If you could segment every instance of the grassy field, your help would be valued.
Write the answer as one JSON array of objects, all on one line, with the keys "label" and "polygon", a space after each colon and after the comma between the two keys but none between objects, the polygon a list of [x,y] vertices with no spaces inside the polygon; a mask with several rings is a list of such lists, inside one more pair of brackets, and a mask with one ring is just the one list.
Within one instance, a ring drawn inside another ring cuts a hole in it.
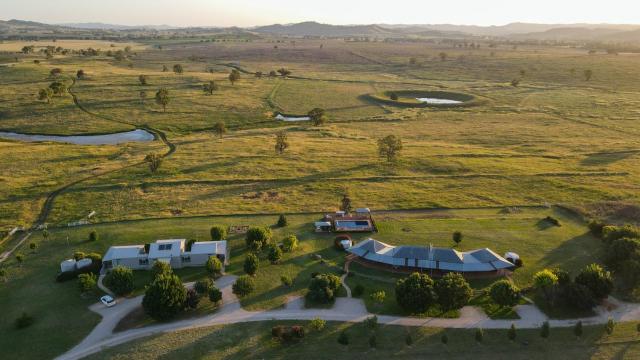
[{"label": "grassy field", "polygon": [[[602,327],[585,327],[583,337],[577,340],[570,329],[551,328],[551,336],[546,340],[541,339],[538,330],[517,330],[516,341],[508,341],[506,330],[484,330],[484,341],[479,345],[474,339],[475,330],[447,330],[428,328],[407,328],[396,326],[382,326],[374,332],[362,324],[345,324],[329,323],[322,332],[311,331],[300,343],[283,345],[271,338],[271,327],[275,325],[308,325],[304,322],[265,322],[230,325],[182,331],[149,337],[92,355],[88,359],[146,359],[150,358],[179,359],[183,358],[218,359],[272,358],[285,359],[387,359],[391,357],[402,359],[426,358],[468,359],[472,352],[475,359],[633,359],[640,356],[640,344],[634,323],[617,324],[614,333],[608,336]],[[350,339],[349,346],[338,345],[337,339],[341,331],[346,331]],[[369,348],[369,338],[376,333],[377,349]],[[411,346],[404,345],[407,334],[411,334],[413,341]],[[445,332],[449,340],[448,345],[443,345],[440,339]]]}]

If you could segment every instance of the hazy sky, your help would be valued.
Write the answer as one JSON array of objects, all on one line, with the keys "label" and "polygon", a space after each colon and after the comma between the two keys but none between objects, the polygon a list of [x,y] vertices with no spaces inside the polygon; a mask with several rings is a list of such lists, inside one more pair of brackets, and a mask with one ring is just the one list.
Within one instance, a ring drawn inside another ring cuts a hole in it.
[{"label": "hazy sky", "polygon": [[640,23],[640,1],[636,0],[443,0],[374,0],[366,1],[344,0],[319,0],[315,1],[295,0],[99,0],[0,0],[0,18],[7,20],[12,18],[52,23],[79,22],[101,22],[126,25],[161,24],[180,26],[248,26],[313,20],[332,24],[363,24],[378,23],[429,24],[442,23],[492,25],[501,25],[511,22],[566,23],[580,22],[599,23]]}]

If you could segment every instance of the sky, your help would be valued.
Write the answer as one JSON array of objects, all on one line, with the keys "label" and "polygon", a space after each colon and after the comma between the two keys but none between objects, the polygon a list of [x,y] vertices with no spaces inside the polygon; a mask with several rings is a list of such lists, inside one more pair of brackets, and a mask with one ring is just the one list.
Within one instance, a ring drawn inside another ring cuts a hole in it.
[{"label": "sky", "polygon": [[553,23],[640,23],[640,0],[525,0],[373,0],[366,1],[346,0],[192,0],[0,0],[0,19],[15,19],[54,23],[98,22],[127,25],[218,26],[238,26],[245,27],[278,23],[291,23],[305,21],[315,21],[334,24],[439,24],[502,25],[513,22]]}]

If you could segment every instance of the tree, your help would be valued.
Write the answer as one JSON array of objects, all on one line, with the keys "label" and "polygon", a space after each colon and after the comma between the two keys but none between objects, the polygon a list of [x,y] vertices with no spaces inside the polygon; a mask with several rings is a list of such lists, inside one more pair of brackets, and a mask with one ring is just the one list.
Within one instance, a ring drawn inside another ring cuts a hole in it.
[{"label": "tree", "polygon": [[463,234],[459,231],[454,231],[452,235],[452,239],[456,244],[457,246],[463,239]]},{"label": "tree", "polygon": [[213,226],[210,230],[210,234],[212,241],[220,241],[226,239],[227,235],[227,231],[225,227],[221,226]]},{"label": "tree", "polygon": [[220,276],[222,272],[223,265],[221,261],[215,256],[210,256],[207,261],[206,264],[206,269],[209,275],[210,276],[215,278]]},{"label": "tree", "polygon": [[339,344],[344,345],[346,345],[345,346],[349,344],[349,339],[348,334],[344,331],[342,331],[339,336],[337,340]]},{"label": "tree", "polygon": [[115,294],[119,296],[130,294],[133,290],[134,286],[133,276],[133,272],[130,268],[123,266],[119,265],[109,271],[104,279],[104,284]]},{"label": "tree", "polygon": [[510,339],[508,340],[515,341],[516,339],[516,326],[515,324],[511,324],[511,326],[507,332],[507,337]]},{"label": "tree", "polygon": [[20,317],[19,317],[15,320],[14,325],[16,329],[22,329],[31,326],[35,321],[33,317],[29,315],[25,312],[23,312]]},{"label": "tree", "polygon": [[560,285],[560,297],[564,304],[566,306],[585,311],[593,308],[597,303],[596,299],[590,289],[583,285],[572,281],[570,281],[564,285]]},{"label": "tree", "polygon": [[81,70],[78,70],[76,74],[76,78],[79,80],[81,80],[85,78],[85,74],[84,70],[80,69]]},{"label": "tree", "polygon": [[280,248],[280,247],[275,244],[271,244],[269,249],[268,258],[270,260],[271,264],[275,264],[279,263],[282,258],[283,254],[281,249]]},{"label": "tree", "polygon": [[284,153],[284,152],[289,146],[289,144],[287,140],[287,136],[286,132],[282,131],[279,131],[276,135],[276,140],[275,149],[276,153],[280,155]]},{"label": "tree", "polygon": [[97,277],[94,273],[88,272],[90,273],[83,273],[78,275],[78,285],[81,292],[82,293],[86,293],[94,291],[97,285]]},{"label": "tree", "polygon": [[575,325],[573,329],[573,332],[575,336],[579,338],[582,336],[583,332],[583,328],[582,321],[578,321]]},{"label": "tree", "polygon": [[147,155],[146,156],[144,160],[147,164],[148,164],[149,168],[152,173],[156,173],[160,167],[162,163],[162,156],[159,155],[154,153],[152,153]]},{"label": "tree", "polygon": [[590,81],[593,75],[593,71],[589,69],[583,71],[585,72],[583,73],[586,81]]},{"label": "tree", "polygon": [[346,191],[343,195],[341,202],[340,210],[346,212],[344,213],[349,214],[352,210],[352,202],[350,197],[348,193]]},{"label": "tree", "polygon": [[223,295],[221,291],[216,287],[212,286],[210,290],[208,292],[208,297],[211,302],[215,304],[219,304],[222,300]]},{"label": "tree", "polygon": [[263,77],[263,73],[261,71],[257,71],[255,74],[256,79],[257,78],[261,78]]},{"label": "tree", "polygon": [[286,275],[282,275],[280,279],[283,286],[290,287],[293,283],[293,281],[291,277]]},{"label": "tree", "polygon": [[144,91],[140,91],[139,94],[140,100],[141,98],[141,103],[144,104],[144,102],[147,97],[147,93]]},{"label": "tree", "polygon": [[286,252],[291,252],[295,250],[298,246],[298,240],[296,236],[292,234],[283,239],[283,250]]},{"label": "tree", "polygon": [[174,73],[179,75],[183,74],[184,70],[182,65],[180,64],[175,64],[173,67],[173,69]]},{"label": "tree", "polygon": [[243,297],[248,295],[255,290],[255,285],[256,287],[255,281],[251,276],[247,275],[241,275],[236,281],[233,285],[232,288],[233,293],[240,297]]},{"label": "tree", "polygon": [[613,291],[613,280],[610,272],[604,270],[599,264],[591,264],[584,268],[575,278],[575,283],[582,285],[589,289],[597,300],[602,300],[608,297],[608,295]]},{"label": "tree", "polygon": [[163,107],[163,111],[166,112],[166,108],[167,106],[170,102],[170,97],[169,92],[166,88],[163,88],[159,89],[155,96],[156,105],[157,104]]},{"label": "tree", "polygon": [[396,101],[397,101],[399,97],[398,97],[397,93],[393,92],[389,94],[389,96],[391,100]]},{"label": "tree", "polygon": [[163,65],[162,72],[168,72],[169,70],[167,66],[165,65]]},{"label": "tree", "polygon": [[386,157],[388,162],[392,162],[396,160],[398,153],[402,150],[403,146],[401,138],[394,135],[389,135],[385,137],[378,140],[378,152],[381,157]]},{"label": "tree", "polygon": [[515,79],[511,80],[511,83],[510,83],[512,87],[518,87],[521,81],[520,79]]},{"label": "tree", "polygon": [[612,319],[614,318],[609,317],[607,322],[605,326],[605,329],[608,335],[610,335],[613,333],[615,326],[615,321]]},{"label": "tree", "polygon": [[447,311],[461,308],[467,304],[473,295],[473,290],[461,274],[457,273],[448,273],[435,282],[434,290],[437,297],[437,300],[443,310]]},{"label": "tree", "polygon": [[241,76],[240,72],[236,69],[232,69],[230,74],[229,74],[228,78],[232,85],[232,86],[235,85],[236,82],[240,80]]},{"label": "tree", "polygon": [[623,262],[624,262],[634,256],[640,248],[640,240],[624,237],[619,239],[613,240],[606,249],[606,253],[605,260],[608,266],[616,270],[619,270]]},{"label": "tree", "polygon": [[272,78],[277,76],[277,72],[275,70],[271,70],[269,73],[269,77],[271,77]]},{"label": "tree", "polygon": [[483,328],[478,328],[475,333],[475,338],[476,342],[480,343],[482,342],[484,337],[484,333],[482,329]]},{"label": "tree", "polygon": [[317,331],[321,331],[325,328],[326,322],[326,321],[318,317],[317,317],[313,319],[312,319],[310,323],[311,328],[312,328]]},{"label": "tree", "polygon": [[323,125],[326,121],[326,119],[325,110],[321,108],[315,108],[310,111],[309,111],[308,115],[314,126],[319,126]]},{"label": "tree", "polygon": [[543,270],[538,272],[533,276],[534,287],[542,291],[547,301],[551,301],[551,292],[554,286],[558,283],[558,278],[552,271],[548,269]]},{"label": "tree", "polygon": [[251,249],[258,251],[264,247],[267,243],[271,242],[272,238],[272,233],[270,229],[265,227],[252,227],[247,231],[246,236],[246,245]]},{"label": "tree", "polygon": [[340,286],[340,279],[336,276],[332,274],[319,274],[312,278],[308,288],[309,290],[306,296],[308,300],[314,303],[324,304],[332,302],[335,298],[335,293]]},{"label": "tree", "polygon": [[218,138],[222,138],[223,136],[227,131],[225,124],[223,121],[219,121],[214,124],[213,131],[220,137]]},{"label": "tree", "polygon": [[203,90],[206,94],[211,95],[213,94],[213,92],[218,90],[218,87],[215,81],[213,80],[212,80],[207,83],[203,85]]},{"label": "tree", "polygon": [[62,74],[62,72],[63,72],[61,68],[54,68],[50,70],[50,76],[56,77]]},{"label": "tree", "polygon": [[440,56],[441,61],[446,61],[448,56],[448,54],[444,52],[440,52],[442,53],[439,53],[439,58]]},{"label": "tree", "polygon": [[204,278],[206,279],[199,280],[195,282],[194,287],[194,288],[198,294],[205,295],[203,294],[208,294],[210,291],[214,286],[213,281],[208,278]]},{"label": "tree", "polygon": [[50,103],[52,98],[54,94],[53,90],[50,88],[44,88],[39,90],[38,97],[39,100],[44,101],[48,104]]},{"label": "tree", "polygon": [[54,94],[59,96],[65,94],[68,90],[68,88],[66,84],[62,81],[53,81],[49,86],[49,87],[53,92]]},{"label": "tree", "polygon": [[283,214],[281,214],[278,219],[277,224],[278,227],[285,227],[288,225],[288,221],[285,215]]},{"label": "tree", "polygon": [[17,262],[21,265],[24,260],[24,255],[19,253],[17,254],[16,254],[15,258]]},{"label": "tree", "polygon": [[258,257],[254,254],[253,253],[249,253],[246,257],[243,266],[245,273],[252,276],[255,275],[259,267],[259,261]]},{"label": "tree", "polygon": [[190,309],[196,309],[200,300],[200,297],[196,290],[192,289],[188,289],[184,307]]},{"label": "tree", "polygon": [[45,241],[49,238],[50,234],[48,230],[47,229],[43,229],[42,232],[42,236]]},{"label": "tree", "polygon": [[99,237],[98,232],[94,230],[89,233],[89,238],[87,239],[91,242],[95,242],[98,241]]},{"label": "tree", "polygon": [[155,319],[161,321],[170,319],[176,315],[184,309],[187,298],[187,292],[178,276],[172,273],[167,274],[162,274],[156,277],[146,289],[142,304],[144,310],[146,314]]},{"label": "tree", "polygon": [[281,68],[276,71],[283,77],[286,77],[290,75],[291,73],[291,71],[284,68]]},{"label": "tree", "polygon": [[156,261],[153,265],[151,270],[154,278],[164,275],[172,274],[173,272],[171,266],[167,263],[160,261]]},{"label": "tree", "polygon": [[491,299],[497,304],[504,307],[509,306],[509,307],[514,306],[518,302],[520,295],[520,290],[513,284],[507,280],[500,280],[492,284],[489,292]]},{"label": "tree", "polygon": [[544,339],[546,339],[549,337],[550,333],[550,326],[548,321],[544,321],[541,328],[540,332],[540,336]]},{"label": "tree", "polygon": [[148,85],[148,79],[146,75],[141,74],[138,78],[140,85],[144,86]]},{"label": "tree", "polygon": [[434,292],[434,282],[427,274],[414,273],[407,277],[399,280],[398,280],[395,287],[396,293],[396,299],[399,305],[404,309],[412,313],[421,313],[426,311],[435,301],[436,296]]}]

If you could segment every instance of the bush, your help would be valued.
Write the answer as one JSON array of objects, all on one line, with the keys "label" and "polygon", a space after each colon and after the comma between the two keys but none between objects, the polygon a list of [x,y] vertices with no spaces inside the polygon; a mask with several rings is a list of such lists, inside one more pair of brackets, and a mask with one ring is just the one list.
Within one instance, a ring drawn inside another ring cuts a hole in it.
[{"label": "bush", "polygon": [[223,266],[222,262],[215,256],[210,256],[207,261],[206,266],[207,273],[212,277],[217,277],[221,275]]},{"label": "bush", "polygon": [[122,266],[117,266],[108,272],[104,279],[104,284],[113,292],[117,295],[121,296],[129,294],[133,291],[134,287],[134,278],[133,271],[129,268]]},{"label": "bush", "polygon": [[590,264],[576,276],[575,281],[576,283],[584,286],[591,291],[596,300],[603,300],[613,291],[613,281],[610,272],[606,271],[600,266],[596,264]]},{"label": "bush", "polygon": [[211,289],[212,289],[214,285],[212,280],[210,279],[204,279],[195,282],[194,287],[197,293],[201,295],[208,294]]},{"label": "bush", "polygon": [[376,315],[366,318],[364,322],[367,327],[372,330],[375,330],[378,326],[378,319]]},{"label": "bush", "polygon": [[278,219],[277,224],[278,227],[284,227],[288,226],[288,221],[285,215],[283,214],[281,214]]},{"label": "bush", "polygon": [[251,276],[245,275],[241,275],[236,281],[233,285],[232,288],[233,293],[240,297],[243,297],[248,295],[255,290],[256,285],[254,280]]},{"label": "bush", "polygon": [[279,263],[282,258],[283,254],[281,249],[275,244],[270,244],[269,249],[268,258],[271,263],[271,264],[275,264]]},{"label": "bush", "polygon": [[619,269],[622,263],[632,257],[637,257],[637,252],[640,248],[640,240],[624,237],[619,239],[613,240],[606,249],[606,253],[605,260],[606,264],[613,269]]},{"label": "bush", "polygon": [[283,275],[280,279],[282,284],[283,285],[287,287],[291,287],[293,283],[293,281],[290,276]]},{"label": "bush", "polygon": [[589,310],[593,308],[596,304],[596,300],[592,292],[585,286],[574,282],[570,282],[565,285],[561,287],[560,298],[565,306],[570,307],[581,310]]},{"label": "bush", "polygon": [[326,321],[318,317],[317,317],[310,321],[310,326],[317,331],[322,331],[324,328],[326,324]]},{"label": "bush", "polygon": [[323,303],[325,304],[333,301],[335,297],[335,291],[339,288],[340,284],[340,280],[337,276],[330,274],[322,274],[318,275],[312,279],[309,286],[309,290],[306,296],[309,301],[316,303]]},{"label": "bush", "polygon": [[604,226],[602,232],[604,241],[610,242],[624,237],[631,238],[640,238],[640,229],[632,225],[626,225],[622,226]]},{"label": "bush", "polygon": [[349,338],[346,332],[344,331],[342,331],[339,336],[337,340],[339,344],[344,345],[346,345],[345,346],[349,344]]},{"label": "bush", "polygon": [[171,266],[167,263],[160,261],[155,261],[155,262],[152,267],[152,274],[154,278],[155,278],[161,275],[168,275],[173,273]]},{"label": "bush", "polygon": [[459,244],[463,239],[463,234],[459,231],[455,231],[452,236],[452,240],[457,244]]},{"label": "bush", "polygon": [[193,244],[197,242],[195,239],[188,239],[185,245],[185,250],[186,252],[190,252],[192,249]]},{"label": "bush", "polygon": [[22,329],[31,326],[35,321],[33,317],[29,315],[25,312],[23,312],[20,317],[18,317],[15,321],[14,325],[16,329]]},{"label": "bush", "polygon": [[221,301],[222,301],[223,294],[222,294],[221,290],[214,286],[213,286],[209,289],[208,293],[208,297],[211,302],[215,304],[217,304]]},{"label": "bush", "polygon": [[187,289],[187,294],[185,304],[185,308],[192,309],[196,309],[200,300],[200,296],[196,290],[194,289],[189,289],[188,291]]},{"label": "bush", "polygon": [[512,341],[514,341],[516,338],[516,329],[514,324],[512,324],[508,331],[507,335],[509,340]]},{"label": "bush", "polygon": [[243,270],[244,268],[245,273],[252,276],[255,275],[258,269],[259,265],[259,260],[257,256],[255,254],[249,253],[247,256],[243,265]]},{"label": "bush", "polygon": [[514,306],[518,302],[520,295],[520,290],[513,284],[507,280],[500,280],[492,284],[489,292],[491,299],[497,304],[504,307],[507,306]]},{"label": "bush", "polygon": [[472,289],[462,275],[457,273],[448,273],[437,281],[435,283],[434,290],[437,297],[437,300],[443,310],[447,311],[461,308],[467,304],[473,295],[473,291]]},{"label": "bush", "polygon": [[95,231],[91,231],[89,235],[89,241],[93,242],[98,241],[99,237],[97,231],[93,230]]},{"label": "bush", "polygon": [[606,225],[602,222],[597,220],[591,220],[588,225],[590,232],[595,236],[599,238],[603,238],[603,230],[605,226]]},{"label": "bush", "polygon": [[81,292],[82,293],[86,293],[91,292],[95,290],[97,285],[97,277],[95,274],[91,273],[86,273],[78,275],[78,285]]},{"label": "bush", "polygon": [[523,266],[523,262],[521,258],[518,258],[514,260],[514,265],[519,268]]},{"label": "bush", "polygon": [[272,337],[273,337],[281,341],[286,342],[294,341],[305,337],[305,332],[304,327],[300,326],[294,326],[288,327],[279,325],[272,327],[271,331]]},{"label": "bush", "polygon": [[73,256],[74,260],[78,261],[85,258],[87,254],[81,251],[76,251]]},{"label": "bush", "polygon": [[353,290],[352,295],[356,297],[360,297],[364,292],[365,289],[363,285],[359,284],[357,284]]},{"label": "bush", "polygon": [[283,241],[283,250],[286,252],[291,252],[295,250],[298,246],[298,240],[296,236],[294,235],[288,235]]},{"label": "bush", "polygon": [[382,291],[377,291],[370,294],[370,298],[375,302],[379,304],[380,304],[384,303],[386,296],[386,295],[385,291],[384,291],[380,290]]},{"label": "bush", "polygon": [[246,237],[246,241],[247,247],[253,250],[259,251],[261,249],[272,240],[272,233],[269,228],[261,227],[251,227],[247,232]]},{"label": "bush", "polygon": [[605,326],[605,329],[608,335],[610,335],[613,333],[615,326],[615,321],[610,317],[607,322]]},{"label": "bush", "polygon": [[166,274],[159,274],[146,289],[142,303],[145,313],[154,319],[164,321],[172,318],[184,309],[187,298],[187,292],[178,276],[172,273]]},{"label": "bush", "polygon": [[434,292],[434,282],[427,274],[413,273],[409,277],[398,280],[395,287],[396,291],[396,299],[399,305],[404,309],[412,313],[421,313],[426,311],[435,301],[436,296]]},{"label": "bush", "polygon": [[210,234],[212,241],[220,241],[226,239],[227,235],[227,229],[221,226],[213,226],[210,230]]}]

